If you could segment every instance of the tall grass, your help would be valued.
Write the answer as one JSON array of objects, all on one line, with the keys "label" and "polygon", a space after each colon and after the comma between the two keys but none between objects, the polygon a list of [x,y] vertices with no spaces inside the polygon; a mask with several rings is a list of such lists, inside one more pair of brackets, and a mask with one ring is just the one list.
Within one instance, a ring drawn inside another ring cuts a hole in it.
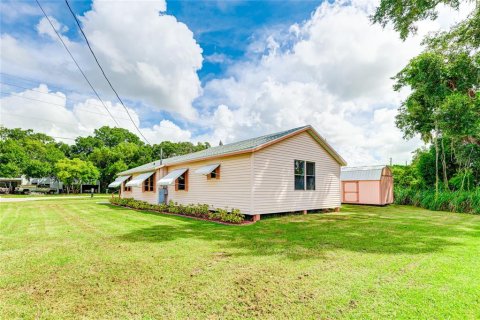
[{"label": "tall grass", "polygon": [[434,190],[422,190],[410,188],[407,189],[397,188],[395,190],[395,204],[411,205],[437,211],[446,211],[477,214],[480,214],[480,188],[478,188],[474,191],[440,191],[436,198]]}]

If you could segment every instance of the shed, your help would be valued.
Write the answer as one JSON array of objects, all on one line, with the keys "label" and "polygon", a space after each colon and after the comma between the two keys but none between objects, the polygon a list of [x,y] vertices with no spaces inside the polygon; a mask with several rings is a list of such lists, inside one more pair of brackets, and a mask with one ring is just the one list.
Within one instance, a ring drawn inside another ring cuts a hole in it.
[{"label": "shed", "polygon": [[392,172],[388,166],[382,165],[376,166],[352,167],[342,167],[340,177],[341,183],[342,203],[381,205],[385,205],[393,203],[393,179]]}]

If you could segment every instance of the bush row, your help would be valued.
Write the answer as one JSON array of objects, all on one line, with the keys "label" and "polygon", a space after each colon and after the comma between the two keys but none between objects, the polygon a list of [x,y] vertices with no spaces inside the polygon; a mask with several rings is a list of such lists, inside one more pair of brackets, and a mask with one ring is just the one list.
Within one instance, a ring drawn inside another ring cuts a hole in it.
[{"label": "bush row", "polygon": [[439,191],[438,196],[435,196],[435,190],[422,190],[410,188],[404,189],[396,188],[394,193],[395,197],[395,203],[403,205],[411,205],[437,211],[446,211],[467,213],[480,214],[480,188],[473,191]]},{"label": "bush row", "polygon": [[167,204],[150,204],[144,201],[136,200],[132,198],[122,198],[114,197],[109,200],[113,204],[136,209],[156,211],[198,217],[213,220],[231,223],[243,223],[245,216],[240,211],[239,209],[231,209],[231,211],[223,209],[218,209],[215,211],[210,211],[208,204],[197,204],[183,205],[175,203],[171,201]]}]

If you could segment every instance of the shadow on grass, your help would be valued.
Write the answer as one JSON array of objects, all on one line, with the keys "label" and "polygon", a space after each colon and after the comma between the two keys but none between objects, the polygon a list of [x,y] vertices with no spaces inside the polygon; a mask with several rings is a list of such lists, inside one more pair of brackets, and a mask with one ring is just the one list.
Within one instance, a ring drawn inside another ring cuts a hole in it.
[{"label": "shadow on grass", "polygon": [[[162,218],[159,224],[133,231],[120,237],[123,241],[142,242],[164,242],[190,238],[216,242],[225,249],[234,249],[232,255],[252,255],[257,256],[278,255],[293,259],[316,259],[322,257],[327,251],[344,250],[356,252],[394,254],[419,254],[440,251],[449,246],[460,245],[454,240],[460,237],[480,236],[480,230],[471,228],[467,231],[458,223],[454,224],[434,216],[427,220],[429,211],[394,207],[346,207],[342,213],[316,214],[277,217],[246,226],[226,226],[204,221],[200,221],[182,217],[165,215],[144,211],[131,213],[156,215]],[[130,210],[128,209],[111,206],[115,210]]]}]

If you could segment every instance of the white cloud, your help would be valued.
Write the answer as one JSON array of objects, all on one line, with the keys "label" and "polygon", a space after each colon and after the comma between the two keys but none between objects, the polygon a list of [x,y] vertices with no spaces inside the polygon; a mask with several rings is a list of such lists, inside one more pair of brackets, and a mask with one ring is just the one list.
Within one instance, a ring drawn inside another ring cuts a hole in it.
[{"label": "white cloud", "polygon": [[[195,119],[196,113],[191,102],[201,94],[201,84],[196,71],[200,69],[202,64],[202,51],[187,26],[170,15],[164,14],[166,7],[165,1],[127,1],[115,2],[95,0],[90,11],[80,18],[88,38],[101,63],[114,86],[123,98],[140,101],[152,108],[171,112],[187,119]],[[43,17],[35,28],[40,35],[48,35],[52,41],[37,42],[30,39],[19,39],[7,34],[1,35],[2,72],[33,78],[56,85],[64,86],[72,90],[83,91],[87,88],[84,80],[57,39],[47,20]],[[63,35],[71,51],[95,86],[105,98],[113,98],[113,94],[107,85],[87,48],[83,39],[74,42]],[[62,34],[68,29],[53,18],[52,21]],[[17,53],[21,54],[19,60]]]},{"label": "white cloud", "polygon": [[411,152],[422,143],[417,139],[403,141],[401,132],[394,125],[396,110],[405,94],[393,91],[391,78],[414,56],[421,51],[420,40],[425,33],[448,25],[459,18],[449,12],[444,17],[441,9],[439,22],[421,22],[418,36],[401,41],[397,33],[390,28],[383,29],[379,26],[370,24],[369,16],[377,3],[368,1],[340,1],[333,3],[324,2],[304,25],[295,24],[289,28],[287,33],[276,32],[251,45],[252,59],[232,65],[228,71],[228,78],[211,80],[206,84],[200,105],[208,111],[208,106],[219,105],[218,109],[210,110],[205,118],[212,128],[211,142],[222,140],[226,142],[303,125],[312,124],[346,159],[352,165],[363,164],[388,163],[390,157],[396,162],[401,163],[411,158]]},{"label": "white cloud", "polygon": [[[393,92],[391,79],[411,58],[421,51],[420,40],[426,32],[449,26],[472,9],[464,6],[459,14],[444,6],[439,7],[439,20],[419,23],[419,35],[402,42],[393,30],[372,25],[368,17],[376,5],[377,1],[363,0],[324,2],[305,23],[292,25],[284,30],[276,29],[257,36],[246,55],[250,59],[234,63],[221,54],[204,57],[212,63],[228,61],[230,65],[224,78],[211,80],[202,88],[196,72],[202,65],[202,51],[187,26],[166,13],[165,1],[130,1],[112,2],[95,0],[91,9],[80,18],[93,47],[111,80],[123,98],[180,116],[191,127],[207,133],[195,136],[166,119],[142,130],[150,141],[174,140],[211,141],[215,146],[221,139],[224,143],[311,123],[351,164],[387,163],[390,156],[396,162],[403,163],[420,143],[418,139],[406,142],[394,124],[396,110],[405,94]],[[0,43],[2,72],[33,78],[70,89],[69,98],[80,92],[83,101],[67,107],[67,96],[61,92],[52,93],[44,84],[35,89],[51,95],[28,90],[18,94],[58,104],[54,106],[12,95],[1,99],[2,123],[10,127],[30,128],[56,136],[72,137],[89,134],[97,127],[114,124],[96,99],[83,99],[90,91],[46,21],[43,17],[35,29],[44,38],[41,42],[26,38],[17,38],[6,33],[1,34]],[[114,99],[83,41],[71,40],[64,33],[63,38],[105,100]],[[107,101],[108,105],[122,126],[136,132],[121,105]],[[130,109],[136,125],[140,125],[138,109]],[[53,20],[60,32],[66,32],[65,26]],[[52,119],[56,122],[47,122],[38,118]],[[18,113],[26,118],[15,117],[12,113]],[[191,107],[194,100],[198,109]]]},{"label": "white cloud", "polygon": [[[46,17],[42,17],[36,27],[37,32],[41,35],[47,35],[56,41],[58,37],[55,32],[56,29],[57,31],[60,35],[68,31],[68,27],[62,24],[52,17],[49,17],[50,23]],[[55,29],[54,31],[52,27],[51,28],[50,22],[51,22]]]},{"label": "white cloud", "polygon": [[[63,141],[67,143],[74,143],[71,139],[92,134],[95,129],[107,125],[112,127],[116,125],[99,100],[93,99],[88,99],[82,102],[75,103],[71,107],[67,106],[68,97],[63,92],[52,92],[44,83],[35,88],[0,98],[0,123],[9,128],[17,128],[32,129],[38,132],[42,132],[55,137],[70,138]],[[169,120],[162,120],[156,125],[139,128],[151,143],[157,143],[164,140],[177,141],[183,141],[191,139],[191,134],[188,130],[184,130]],[[109,101],[104,102],[121,127],[125,128],[138,135],[135,127],[128,117],[123,107],[119,104],[114,104]],[[135,123],[139,127],[139,115],[132,109],[128,109]]]}]

